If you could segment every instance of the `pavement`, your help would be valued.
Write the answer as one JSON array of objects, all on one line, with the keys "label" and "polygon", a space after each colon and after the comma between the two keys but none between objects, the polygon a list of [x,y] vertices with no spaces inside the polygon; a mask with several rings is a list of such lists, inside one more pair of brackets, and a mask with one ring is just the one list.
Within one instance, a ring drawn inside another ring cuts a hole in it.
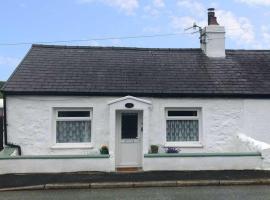
[{"label": "pavement", "polygon": [[126,173],[112,172],[108,173],[104,172],[90,172],[68,173],[29,174],[12,174],[0,175],[0,191],[11,190],[30,190],[53,189],[74,189],[105,188],[127,188],[150,187],[159,187],[194,186],[204,186],[237,185],[252,185],[257,184],[266,185],[270,185],[270,171],[254,170],[227,170],[223,171],[158,171],[138,172]]},{"label": "pavement", "polygon": [[0,192],[0,200],[37,200],[58,200],[62,199],[69,200],[87,200],[91,199],[98,200],[103,200],[107,199],[114,200],[141,200],[145,199],[166,200],[224,200],[270,200],[270,186],[259,186],[216,186],[194,187],[166,187],[158,188],[160,187],[152,188],[131,188],[109,189],[105,189],[91,190],[87,189],[71,190],[49,190],[27,191]]}]

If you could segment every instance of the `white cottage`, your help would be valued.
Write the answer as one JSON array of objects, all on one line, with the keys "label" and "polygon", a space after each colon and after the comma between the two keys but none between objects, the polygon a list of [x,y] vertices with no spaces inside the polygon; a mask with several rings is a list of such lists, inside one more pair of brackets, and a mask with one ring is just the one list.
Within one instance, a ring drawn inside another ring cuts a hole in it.
[{"label": "white cottage", "polygon": [[[208,170],[231,169],[269,169],[270,127],[270,50],[225,50],[225,29],[217,23],[213,9],[209,9],[209,25],[201,30],[201,49],[175,49],[73,46],[33,45],[16,70],[3,87],[5,119],[4,147],[16,149],[17,156],[0,156],[0,173],[23,172],[109,171],[125,169],[160,170]],[[101,145],[108,145],[109,154],[100,154]],[[151,152],[151,145],[159,146],[158,153]]]}]

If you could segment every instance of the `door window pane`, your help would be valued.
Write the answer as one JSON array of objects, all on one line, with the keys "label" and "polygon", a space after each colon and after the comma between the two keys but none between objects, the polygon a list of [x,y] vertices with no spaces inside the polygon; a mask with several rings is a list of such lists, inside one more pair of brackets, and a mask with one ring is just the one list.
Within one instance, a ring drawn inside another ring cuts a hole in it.
[{"label": "door window pane", "polygon": [[123,113],[122,116],[122,124],[121,131],[122,135],[121,138],[124,139],[135,139],[137,138],[138,128],[138,114],[136,113]]}]

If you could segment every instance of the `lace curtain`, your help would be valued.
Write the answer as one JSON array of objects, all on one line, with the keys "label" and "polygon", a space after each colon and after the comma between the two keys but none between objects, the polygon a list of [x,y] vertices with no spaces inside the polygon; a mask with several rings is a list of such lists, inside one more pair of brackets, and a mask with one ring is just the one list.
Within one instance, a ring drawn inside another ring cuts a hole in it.
[{"label": "lace curtain", "polygon": [[57,135],[56,137],[57,143],[75,143],[90,142],[91,140],[91,121],[57,121],[56,127],[57,131]]},{"label": "lace curtain", "polygon": [[167,120],[167,141],[173,141],[171,142],[178,141],[198,141],[199,139],[199,131],[198,120]]}]

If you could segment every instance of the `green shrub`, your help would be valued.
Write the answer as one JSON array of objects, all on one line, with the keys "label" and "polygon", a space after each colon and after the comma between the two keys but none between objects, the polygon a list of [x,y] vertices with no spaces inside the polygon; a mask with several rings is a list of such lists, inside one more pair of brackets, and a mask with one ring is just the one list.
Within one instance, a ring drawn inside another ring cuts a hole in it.
[{"label": "green shrub", "polygon": [[107,146],[105,145],[103,145],[100,149],[100,153],[103,154],[109,154],[109,150]]}]

